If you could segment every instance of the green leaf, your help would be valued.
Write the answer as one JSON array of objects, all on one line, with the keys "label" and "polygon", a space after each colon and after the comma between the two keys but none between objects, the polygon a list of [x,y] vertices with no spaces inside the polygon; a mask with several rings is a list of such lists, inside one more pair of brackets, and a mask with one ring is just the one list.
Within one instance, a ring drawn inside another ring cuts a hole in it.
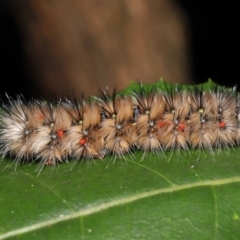
[{"label": "green leaf", "polygon": [[5,166],[11,163],[6,160],[1,163],[0,168],[4,169],[0,176],[0,239],[12,238],[25,239],[67,239],[240,239],[240,161],[239,157],[240,149],[221,151],[213,155],[196,151],[187,154],[174,152],[169,162],[170,153],[166,153],[166,159],[161,155],[150,154],[142,161],[137,160],[142,157],[142,153],[137,153],[134,160],[128,157],[114,161],[109,157],[102,161],[98,160],[94,161],[77,163],[74,167],[70,164],[61,164],[57,169],[47,168],[37,177],[36,164],[19,166],[17,170]]},{"label": "green leaf", "polygon": [[137,152],[133,157],[129,155],[121,159],[115,159],[110,156],[102,160],[74,162],[59,164],[58,168],[45,167],[39,176],[36,171],[37,163],[23,164],[14,169],[14,165],[12,159],[5,159],[0,162],[0,239],[100,239],[214,239],[240,239],[240,148],[219,150],[212,153],[197,151],[179,151],[155,154],[149,153],[142,160],[143,152]]}]

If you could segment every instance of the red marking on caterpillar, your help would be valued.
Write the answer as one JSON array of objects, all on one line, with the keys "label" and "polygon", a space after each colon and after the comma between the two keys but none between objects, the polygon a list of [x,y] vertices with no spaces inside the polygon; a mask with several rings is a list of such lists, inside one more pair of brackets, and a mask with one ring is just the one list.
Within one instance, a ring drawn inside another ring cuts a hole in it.
[{"label": "red marking on caterpillar", "polygon": [[57,133],[57,134],[59,138],[63,138],[64,134],[64,131],[63,130],[59,130]]},{"label": "red marking on caterpillar", "polygon": [[181,123],[177,126],[177,130],[181,131],[182,132],[183,132],[185,128],[185,124],[184,123]]},{"label": "red marking on caterpillar", "polygon": [[164,121],[160,120],[158,123],[158,125],[160,128],[164,128],[166,124]]},{"label": "red marking on caterpillar", "polygon": [[85,145],[87,143],[87,139],[84,138],[80,140],[79,143],[81,146]]},{"label": "red marking on caterpillar", "polygon": [[39,120],[43,120],[44,119],[44,115],[42,114],[38,114],[37,116]]},{"label": "red marking on caterpillar", "polygon": [[226,123],[224,122],[219,122],[219,128],[222,129],[220,128],[224,129],[226,127]]}]

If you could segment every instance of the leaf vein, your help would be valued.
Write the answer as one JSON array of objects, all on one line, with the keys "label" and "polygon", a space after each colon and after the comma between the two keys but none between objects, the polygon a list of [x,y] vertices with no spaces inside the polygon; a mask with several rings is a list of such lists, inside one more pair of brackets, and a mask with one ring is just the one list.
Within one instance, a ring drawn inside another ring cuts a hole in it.
[{"label": "leaf vein", "polygon": [[148,197],[155,196],[160,194],[169,193],[180,191],[197,187],[203,187],[205,186],[210,187],[223,185],[240,182],[240,176],[228,178],[221,179],[204,181],[176,186],[172,186],[168,188],[146,191],[138,194],[127,196],[123,198],[113,200],[109,202],[100,204],[89,208],[80,210],[73,213],[70,213],[64,216],[47,220],[40,223],[33,224],[33,225],[14,230],[11,231],[4,234],[0,235],[0,240],[15,236],[26,233],[61,222],[80,217],[83,217],[89,215],[117,206],[143,199]]}]

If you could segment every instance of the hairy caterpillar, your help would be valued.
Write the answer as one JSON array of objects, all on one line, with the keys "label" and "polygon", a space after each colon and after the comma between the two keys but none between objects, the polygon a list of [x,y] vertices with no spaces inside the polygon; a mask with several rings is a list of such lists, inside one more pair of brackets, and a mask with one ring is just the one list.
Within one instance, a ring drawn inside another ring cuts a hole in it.
[{"label": "hairy caterpillar", "polygon": [[238,146],[240,137],[240,98],[235,88],[228,89],[214,85],[210,90],[205,90],[200,85],[190,90],[184,90],[176,86],[166,87],[164,91],[155,86],[147,88],[139,82],[138,88],[129,95],[107,90],[100,90],[99,97],[86,99],[82,97],[79,99],[49,102],[33,100],[29,102],[20,97],[15,100],[8,98],[7,104],[2,104],[0,116],[0,154],[4,157],[8,155],[14,157],[17,164],[21,161],[40,161],[40,170],[45,165],[55,165],[70,158],[79,160],[84,159],[103,159],[108,153],[116,157],[123,156],[128,153],[133,153],[136,148],[143,150],[144,154],[149,151],[160,152],[177,149],[186,150],[190,148],[211,151],[215,148],[230,147]]}]

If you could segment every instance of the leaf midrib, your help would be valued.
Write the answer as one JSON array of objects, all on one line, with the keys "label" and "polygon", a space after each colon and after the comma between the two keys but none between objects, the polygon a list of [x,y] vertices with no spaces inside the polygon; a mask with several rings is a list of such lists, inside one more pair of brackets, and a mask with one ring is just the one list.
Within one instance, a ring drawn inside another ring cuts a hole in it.
[{"label": "leaf midrib", "polygon": [[53,218],[46,221],[21,228],[8,232],[4,234],[0,235],[0,240],[15,236],[21,234],[27,233],[47,226],[55,224],[72,219],[89,215],[117,206],[125,204],[156,195],[165,193],[181,191],[182,190],[189,189],[197,187],[212,186],[217,186],[224,185],[232,183],[240,182],[240,176],[235,176],[237,177],[226,178],[214,180],[210,180],[192,183],[180,185],[171,185],[171,187],[154,190],[147,191],[137,194],[127,196],[123,198],[115,199],[109,202],[100,204],[96,206],[65,215],[63,217]]}]

